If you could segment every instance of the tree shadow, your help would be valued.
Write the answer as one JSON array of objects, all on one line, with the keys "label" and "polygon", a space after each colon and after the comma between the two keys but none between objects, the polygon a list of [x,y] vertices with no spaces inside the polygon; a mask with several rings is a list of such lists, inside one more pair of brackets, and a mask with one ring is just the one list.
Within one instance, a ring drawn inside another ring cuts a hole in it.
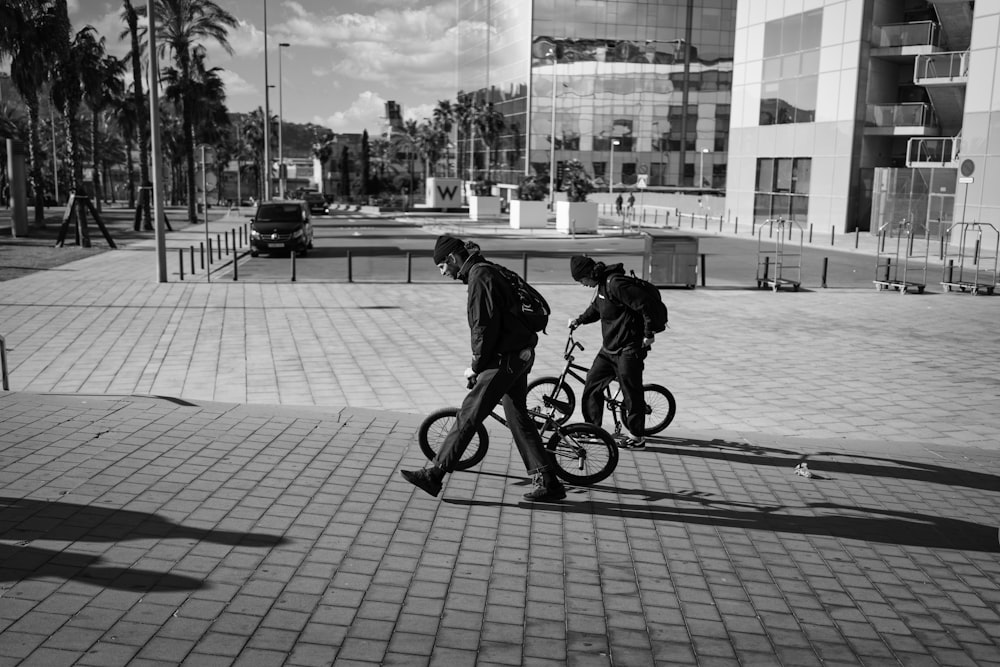
[{"label": "tree shadow", "polygon": [[11,582],[50,577],[89,583],[106,588],[134,591],[196,590],[206,586],[202,580],[187,576],[128,567],[102,566],[100,557],[66,551],[51,550],[30,546],[16,546],[0,544],[0,582]]},{"label": "tree shadow", "polygon": [[63,550],[51,550],[29,544],[36,540],[50,540],[60,542],[120,542],[143,539],[184,539],[247,547],[271,548],[288,542],[284,537],[257,533],[195,528],[176,523],[156,514],[58,501],[47,501],[0,496],[0,539],[12,541],[18,544],[0,544],[0,582],[49,577],[72,579],[105,587],[127,590],[193,590],[204,587],[205,581],[187,576],[128,567],[102,566],[100,557]]},{"label": "tree shadow", "polygon": [[0,496],[0,540],[29,541],[40,539],[93,542],[122,541],[133,539],[190,539],[215,543],[251,547],[273,547],[287,542],[285,537],[258,533],[196,528],[175,523],[157,514],[59,501],[48,501]]},{"label": "tree shadow", "polygon": [[[647,447],[641,451],[676,456],[692,456],[700,458],[758,465],[765,465],[793,469],[797,463],[807,462],[810,470],[817,479],[824,479],[816,473],[837,473],[909,480],[1000,492],[1000,476],[963,469],[904,460],[864,455],[841,451],[821,452],[805,454],[791,450],[720,440],[703,441],[689,438],[647,437]],[[830,456],[841,460],[822,458]]]}]

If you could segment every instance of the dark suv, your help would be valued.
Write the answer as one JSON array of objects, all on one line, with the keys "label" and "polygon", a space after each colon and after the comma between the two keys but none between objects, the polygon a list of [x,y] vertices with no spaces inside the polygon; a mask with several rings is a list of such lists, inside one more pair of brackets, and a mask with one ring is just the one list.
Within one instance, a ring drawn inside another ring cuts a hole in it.
[{"label": "dark suv", "polygon": [[308,250],[313,248],[313,231],[309,207],[304,201],[288,200],[261,203],[251,221],[250,242],[251,246],[250,255],[256,258],[261,252],[270,253],[277,251],[297,252],[301,256],[305,256]]},{"label": "dark suv", "polygon": [[316,191],[307,191],[302,195],[302,199],[307,203],[312,214],[325,214],[327,211],[327,205],[325,197],[320,193]]}]

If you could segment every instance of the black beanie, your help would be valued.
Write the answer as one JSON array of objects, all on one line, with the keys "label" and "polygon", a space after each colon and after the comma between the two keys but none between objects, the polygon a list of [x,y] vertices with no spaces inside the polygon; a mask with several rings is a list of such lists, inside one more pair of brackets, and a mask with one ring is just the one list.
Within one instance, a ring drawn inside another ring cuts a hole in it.
[{"label": "black beanie", "polygon": [[459,239],[452,236],[444,235],[438,237],[433,253],[433,260],[436,265],[444,262],[449,255],[465,248],[465,243]]},{"label": "black beanie", "polygon": [[591,275],[596,265],[595,261],[589,257],[578,255],[573,255],[570,260],[571,268],[571,274],[574,280],[578,281],[582,278],[587,277]]}]

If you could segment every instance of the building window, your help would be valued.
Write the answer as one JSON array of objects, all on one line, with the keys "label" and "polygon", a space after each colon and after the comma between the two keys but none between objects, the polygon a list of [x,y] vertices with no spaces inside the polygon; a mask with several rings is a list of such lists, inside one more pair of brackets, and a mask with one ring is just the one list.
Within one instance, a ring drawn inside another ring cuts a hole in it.
[{"label": "building window", "polygon": [[761,86],[760,125],[813,122],[815,118],[822,25],[822,10],[816,10],[765,23],[763,73]]},{"label": "building window", "polygon": [[807,220],[811,174],[811,158],[799,158],[783,157],[781,158],[762,158],[757,160],[757,174],[755,192],[755,220],[760,221],[781,217],[803,223]]}]

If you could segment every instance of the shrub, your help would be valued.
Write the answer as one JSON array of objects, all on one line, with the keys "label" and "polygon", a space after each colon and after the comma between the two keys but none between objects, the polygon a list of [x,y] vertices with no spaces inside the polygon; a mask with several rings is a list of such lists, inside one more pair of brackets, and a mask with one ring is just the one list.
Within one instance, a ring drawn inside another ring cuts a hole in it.
[{"label": "shrub", "polygon": [[543,176],[535,175],[523,179],[518,190],[518,199],[525,201],[544,201],[549,196],[549,187],[548,178]]},{"label": "shrub", "polygon": [[565,166],[562,179],[563,188],[567,193],[568,200],[572,202],[585,202],[589,194],[595,191],[596,187],[593,181],[586,172],[583,164],[577,160],[571,160]]},{"label": "shrub", "polygon": [[492,196],[492,188],[495,184],[495,181],[480,179],[473,182],[472,187],[473,196]]}]

